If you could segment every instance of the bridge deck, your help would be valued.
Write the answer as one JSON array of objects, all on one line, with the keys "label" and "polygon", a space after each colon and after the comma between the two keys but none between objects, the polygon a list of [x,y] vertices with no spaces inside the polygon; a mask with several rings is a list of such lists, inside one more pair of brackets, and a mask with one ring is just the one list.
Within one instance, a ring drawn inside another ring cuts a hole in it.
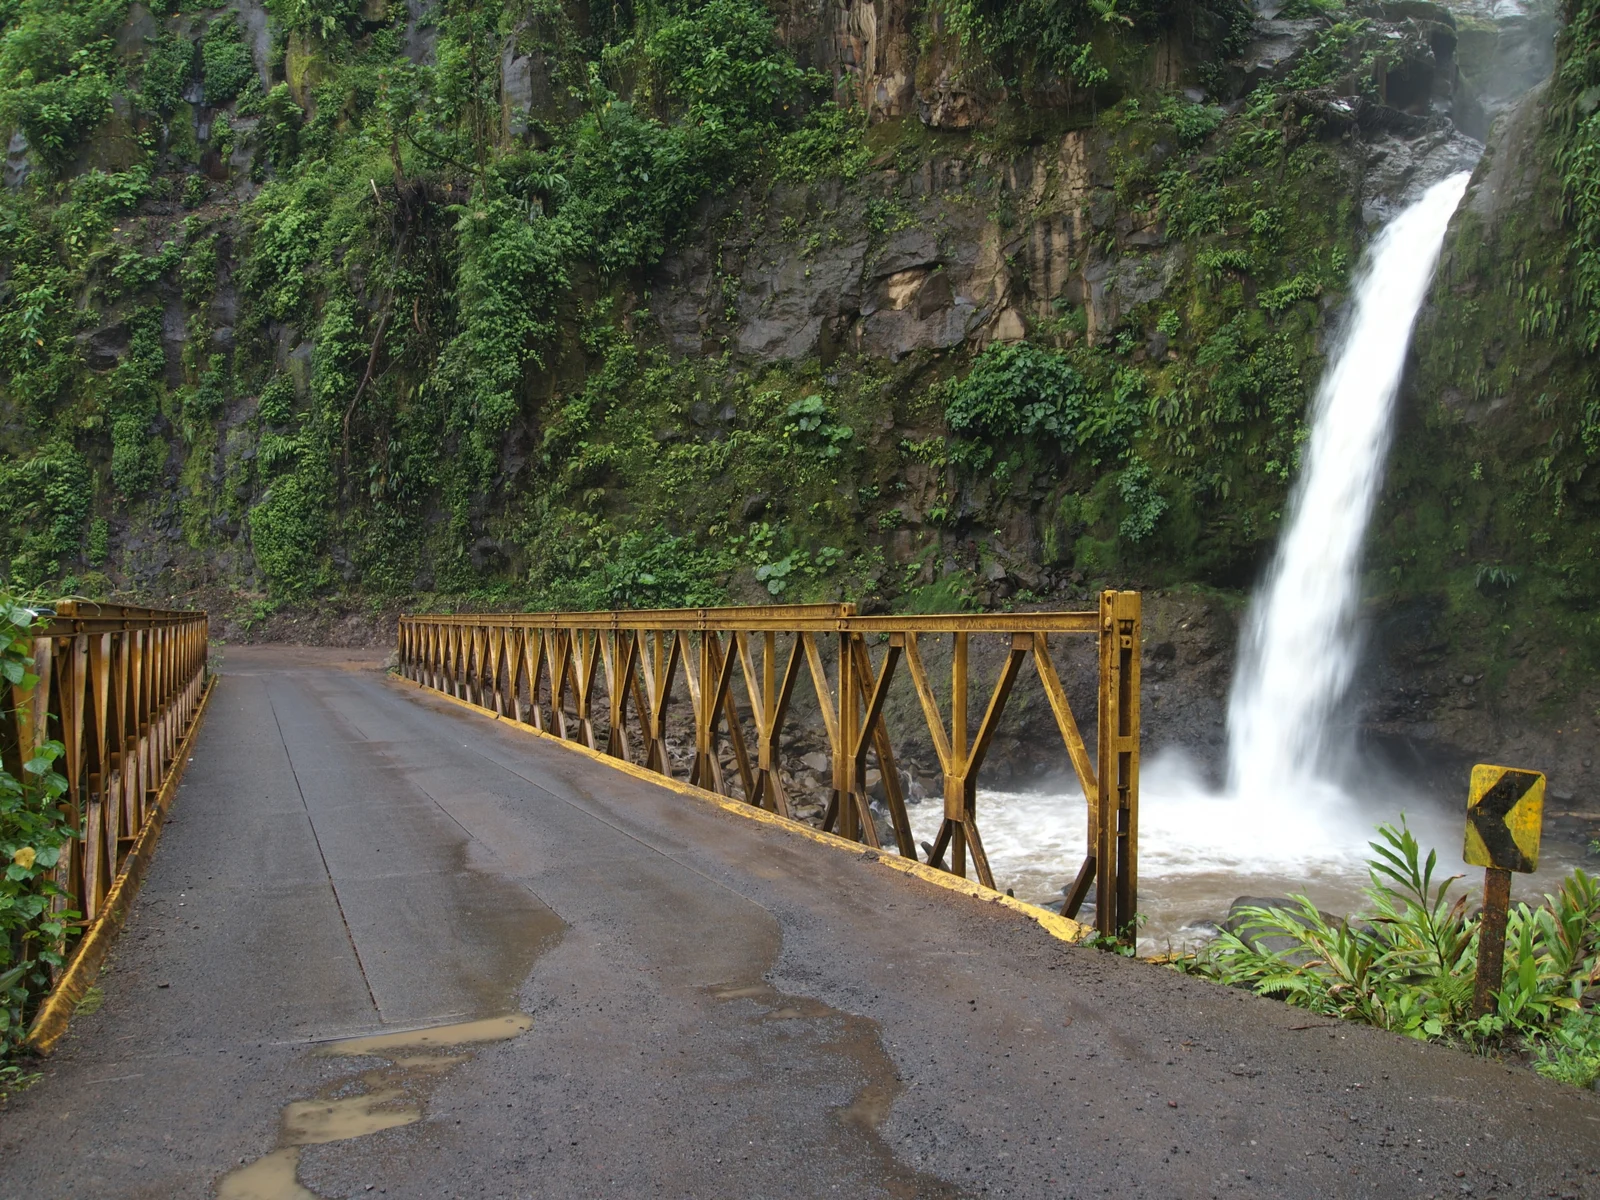
[{"label": "bridge deck", "polygon": [[[338,652],[231,648],[154,866],[104,978],[104,1007],[77,1019],[41,1082],[0,1113],[0,1150],[8,1193],[44,1197],[208,1197],[223,1174],[293,1141],[307,1116],[284,1105],[318,1096],[383,1116],[421,1107],[420,1122],[303,1149],[298,1179],[322,1196],[938,1196],[1415,1196],[1476,1193],[1586,1195],[1600,1183],[1600,1098],[1469,1056],[1323,1020],[1157,968],[1053,941],[1028,920],[593,764],[398,683]],[[319,1057],[322,1040],[519,1011],[532,1014],[531,1029],[458,1062]],[[283,1182],[250,1194],[305,1197]]]}]

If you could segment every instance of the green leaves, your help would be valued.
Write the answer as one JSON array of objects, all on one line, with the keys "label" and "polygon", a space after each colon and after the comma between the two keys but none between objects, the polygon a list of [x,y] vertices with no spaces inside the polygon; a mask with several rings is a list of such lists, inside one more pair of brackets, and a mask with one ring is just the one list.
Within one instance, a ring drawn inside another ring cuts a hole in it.
[{"label": "green leaves", "polygon": [[46,165],[59,171],[71,160],[81,140],[93,131],[110,112],[115,49],[109,38],[121,18],[123,7],[112,0],[96,0],[64,6],[45,0],[23,0],[8,11],[0,37],[0,126],[22,130],[33,153]]},{"label": "green leaves", "polygon": [[201,58],[204,101],[209,106],[216,107],[229,103],[258,80],[251,50],[244,40],[236,17],[231,13],[222,13],[208,26],[201,44]]},{"label": "green leaves", "polygon": [[1467,895],[1450,896],[1459,875],[1435,881],[1437,854],[1424,855],[1404,822],[1399,826],[1380,825],[1369,865],[1369,915],[1330,921],[1305,896],[1290,897],[1290,906],[1241,909],[1238,933],[1224,933],[1179,968],[1327,1014],[1368,1023],[1424,1040],[1453,1036],[1478,1044],[1517,1032],[1541,1057],[1541,1068],[1559,1079],[1583,1074],[1586,1054],[1600,1053],[1600,1036],[1581,1000],[1600,980],[1600,881],[1575,870],[1543,907],[1516,904],[1510,913],[1505,975],[1496,995],[1496,1011],[1483,1019],[1468,1016],[1476,964],[1477,918],[1467,916]]},{"label": "green leaves", "polygon": [[139,96],[146,108],[161,115],[171,115],[181,102],[198,65],[196,45],[185,35],[173,33],[165,33],[152,40],[144,58],[140,74]]},{"label": "green leaves", "polygon": [[334,39],[359,26],[361,8],[359,0],[267,0],[268,11],[290,32],[313,35],[325,39]]},{"label": "green leaves", "polygon": [[[30,456],[0,459],[0,559],[15,586],[32,587],[58,576],[63,562],[71,560],[80,543],[92,493],[90,475],[85,458],[67,443],[52,441]],[[31,616],[15,612],[0,617],[18,628],[31,623]],[[10,675],[8,660],[0,659],[0,672]]]},{"label": "green leaves", "polygon": [[643,56],[660,82],[663,97],[684,112],[689,121],[714,125],[728,137],[740,130],[752,135],[779,116],[780,106],[800,100],[810,80],[807,73],[777,47],[775,28],[767,6],[754,0],[708,0],[691,11],[670,18],[643,41]]},{"label": "green leaves", "polygon": [[785,412],[784,438],[826,460],[838,458],[854,437],[852,428],[836,421],[823,396],[819,394],[811,394],[789,405]]},{"label": "green leaves", "polygon": [[[76,833],[58,802],[66,792],[67,782],[53,767],[65,748],[54,740],[38,744],[23,763],[20,779],[0,767],[0,925],[0,1060],[20,1039],[32,1006],[49,986],[49,975],[40,965],[59,964],[68,921],[78,914],[52,911],[52,904],[60,893],[52,874],[69,839]],[[0,678],[25,689],[38,682],[31,674],[35,618],[29,606],[37,601],[0,590]],[[16,729],[12,686],[0,686],[0,726]]]},{"label": "green leaves", "polygon": [[1083,452],[1094,462],[1124,453],[1143,422],[1132,388],[1120,380],[1106,390],[1091,387],[1063,353],[1024,343],[994,344],[977,357],[968,376],[944,388],[945,415],[951,431],[961,437],[952,453],[952,460],[981,472],[995,456],[1032,444],[1066,454]]}]

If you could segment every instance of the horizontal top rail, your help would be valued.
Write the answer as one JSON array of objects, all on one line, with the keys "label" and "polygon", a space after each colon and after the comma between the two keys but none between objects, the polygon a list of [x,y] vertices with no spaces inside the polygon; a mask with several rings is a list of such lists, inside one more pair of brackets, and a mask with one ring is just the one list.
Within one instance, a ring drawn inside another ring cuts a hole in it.
[{"label": "horizontal top rail", "polygon": [[737,606],[692,609],[619,610],[581,613],[547,612],[484,614],[401,614],[399,622],[468,627],[509,627],[536,626],[548,629],[597,629],[737,631],[876,633],[1067,633],[1096,634],[1102,631],[1099,612],[1023,612],[1008,614],[878,615],[858,616],[852,603]]},{"label": "horizontal top rail", "polygon": [[61,636],[79,633],[97,633],[175,625],[205,620],[208,615],[202,610],[169,610],[137,606],[70,600],[61,600],[39,612],[49,623],[44,636]]}]

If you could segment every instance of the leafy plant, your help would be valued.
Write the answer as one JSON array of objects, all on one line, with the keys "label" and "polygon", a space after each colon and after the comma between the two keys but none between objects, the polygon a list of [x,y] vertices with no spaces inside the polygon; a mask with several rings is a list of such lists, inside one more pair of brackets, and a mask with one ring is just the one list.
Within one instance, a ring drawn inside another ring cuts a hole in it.
[{"label": "leafy plant", "polygon": [[206,104],[214,107],[230,103],[258,79],[251,50],[245,42],[237,18],[227,12],[210,23],[202,40],[200,53],[203,90]]},{"label": "leafy plant", "polygon": [[1592,1087],[1600,1077],[1600,1022],[1592,1010],[1567,1016],[1551,1033],[1548,1039],[1535,1044],[1535,1069],[1542,1075],[1578,1087]]},{"label": "leafy plant", "polygon": [[1141,542],[1153,533],[1162,515],[1167,510],[1167,502],[1156,487],[1149,465],[1141,459],[1127,466],[1118,477],[1118,492],[1126,508],[1126,513],[1119,526],[1121,536],[1131,542]]},{"label": "leafy plant", "polygon": [[985,468],[1007,443],[1042,446],[1064,453],[1085,452],[1092,462],[1124,452],[1141,425],[1141,414],[1130,390],[1118,387],[1107,390],[1093,389],[1063,353],[1024,342],[992,345],[978,356],[967,376],[946,386],[943,392],[946,419],[951,431],[960,437],[952,459],[979,471]]},{"label": "leafy plant", "polygon": [[347,34],[360,25],[360,0],[268,0],[267,8],[286,30],[296,33],[313,35],[325,39],[333,39]]},{"label": "leafy plant", "polygon": [[25,692],[39,682],[30,669],[33,662],[33,634],[38,621],[26,597],[0,591],[0,724],[16,749],[15,760],[9,752],[0,768],[0,863],[6,864],[0,880],[0,1059],[20,1045],[34,1007],[51,985],[50,969],[61,967],[70,924],[79,914],[56,906],[61,893],[54,871],[69,840],[76,834],[63,802],[68,783],[52,766],[65,747],[49,739],[18,745],[19,715],[12,706],[16,688]]},{"label": "leafy plant", "polygon": [[852,428],[836,421],[821,394],[811,394],[791,404],[785,411],[784,437],[826,459],[838,458],[854,436]]},{"label": "leafy plant", "polygon": [[1509,914],[1505,968],[1492,1013],[1479,1019],[1469,1015],[1479,932],[1477,915],[1467,915],[1467,897],[1450,895],[1459,875],[1436,880],[1437,854],[1431,850],[1424,860],[1414,836],[1403,824],[1380,826],[1369,865],[1368,914],[1345,919],[1328,918],[1303,896],[1291,896],[1289,906],[1248,907],[1237,911],[1238,927],[1177,964],[1181,969],[1333,1016],[1364,1022],[1422,1039],[1454,1038],[1480,1045],[1518,1036],[1535,1054],[1542,1070],[1556,1078],[1581,1079],[1595,1050],[1593,1011],[1583,1006],[1600,980],[1600,881],[1575,870],[1542,907],[1515,904]]}]

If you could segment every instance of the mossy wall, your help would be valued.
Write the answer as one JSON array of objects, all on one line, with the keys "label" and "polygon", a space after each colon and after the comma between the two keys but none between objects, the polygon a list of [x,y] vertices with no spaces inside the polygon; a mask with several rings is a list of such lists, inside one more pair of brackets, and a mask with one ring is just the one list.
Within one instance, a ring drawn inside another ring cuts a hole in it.
[{"label": "mossy wall", "polygon": [[[1265,24],[1232,0],[1111,5],[887,0],[807,6],[721,0],[595,6],[542,0],[407,7],[304,0],[220,8],[13,0],[0,8],[0,125],[13,134],[0,208],[0,570],[20,584],[167,596],[194,592],[246,614],[337,599],[588,606],[831,596],[918,610],[1067,597],[1101,584],[1246,589],[1271,548],[1349,276],[1374,225],[1429,172],[1469,151],[1449,122],[1486,119],[1490,25],[1431,4],[1296,3]],[[1582,79],[1560,77],[1556,92],[1497,125],[1496,152],[1447,249],[1374,553],[1373,592],[1394,611],[1442,614],[1446,656],[1484,655],[1530,621],[1557,627],[1586,664],[1594,647],[1588,356],[1577,337],[1590,295],[1574,282],[1588,227],[1556,164],[1593,111]],[[1483,200],[1495,171],[1516,176],[1517,202]]]}]

